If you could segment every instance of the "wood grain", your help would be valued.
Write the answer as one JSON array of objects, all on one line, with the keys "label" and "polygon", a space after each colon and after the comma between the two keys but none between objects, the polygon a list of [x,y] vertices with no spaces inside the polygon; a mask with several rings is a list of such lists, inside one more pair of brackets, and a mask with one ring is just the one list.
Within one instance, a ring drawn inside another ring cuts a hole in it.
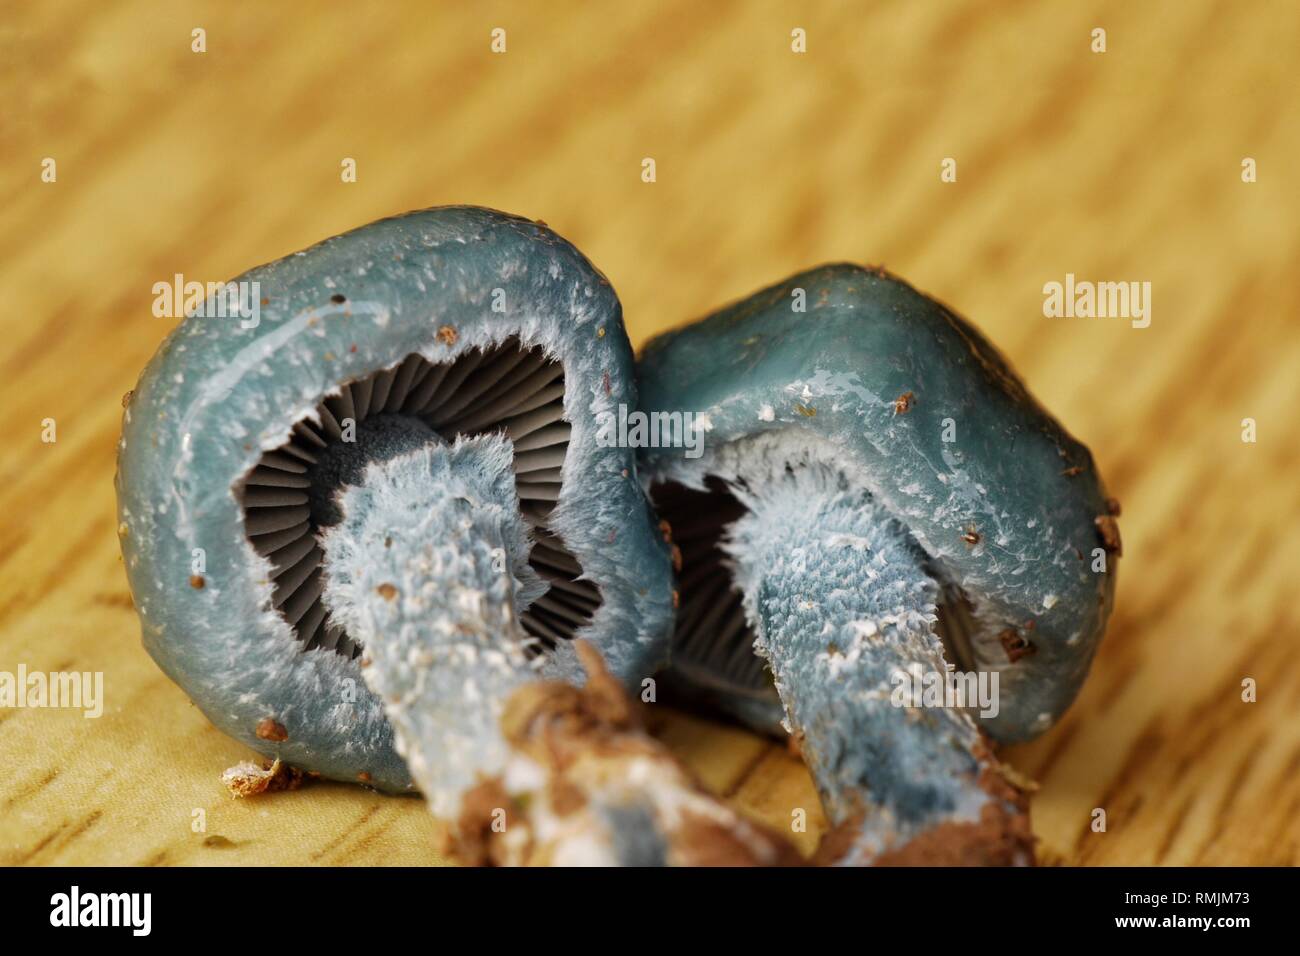
[{"label": "wood grain", "polygon": [[[144,654],[116,550],[112,477],[122,395],[173,322],[151,317],[152,284],[176,274],[218,280],[388,213],[449,202],[476,202],[544,219],[591,256],[618,288],[635,342],[821,260],[880,262],[974,319],[1007,354],[1046,405],[1091,446],[1125,513],[1118,613],[1084,694],[1059,727],[1006,757],[1040,784],[1032,809],[1045,861],[1094,864],[1300,864],[1300,630],[1294,594],[1300,563],[1300,323],[1297,71],[1300,7],[1290,2],[903,2],[820,4],[798,13],[785,3],[415,4],[16,3],[5,0],[0,18],[0,252],[5,307],[0,314],[0,370],[5,436],[0,459],[0,668],[103,670],[108,706],[96,721],[66,711],[0,710],[0,863],[430,863],[434,826],[420,803],[332,784],[236,803],[221,792],[219,772],[249,754],[214,730]],[[656,729],[716,790],[780,828],[807,808],[810,850],[823,824],[806,772],[783,748],[692,717],[658,712]],[[1044,319],[1041,287],[1065,276],[1152,282],[1152,326],[1135,330],[1122,320]],[[489,31],[507,28],[507,53],[490,53]],[[357,159],[358,183],[340,183],[342,158]],[[807,29],[808,53],[791,53],[791,28]],[[957,183],[939,181],[942,158],[958,160]],[[1092,28],[1107,29],[1107,53],[1089,51]],[[207,29],[207,53],[190,52],[192,28]],[[57,159],[57,183],[40,182],[42,158]],[[1258,161],[1258,183],[1242,183],[1242,158]],[[1258,421],[1258,443],[1241,442],[1245,417]],[[657,182],[640,181],[642,158],[656,159]],[[1107,832],[1090,830],[1093,808],[1107,810]],[[1258,702],[1241,701],[1245,677],[1258,681]],[[57,442],[40,441],[45,418],[57,420]]]}]

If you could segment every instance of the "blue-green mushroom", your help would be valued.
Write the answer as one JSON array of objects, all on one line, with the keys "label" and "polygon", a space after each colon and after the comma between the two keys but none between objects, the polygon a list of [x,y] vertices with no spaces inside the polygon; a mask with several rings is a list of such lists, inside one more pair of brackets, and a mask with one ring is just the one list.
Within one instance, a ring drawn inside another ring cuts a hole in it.
[{"label": "blue-green mushroom", "polygon": [[1068,709],[1087,673],[1112,608],[1119,543],[1115,503],[1107,498],[1089,452],[1036,403],[1002,357],[972,326],[942,305],[882,271],[835,264],[802,273],[647,344],[638,369],[649,444],[641,453],[643,479],[679,550],[681,603],[674,637],[673,674],[695,694],[762,728],[780,721],[797,735],[835,830],[827,845],[837,862],[1029,862],[1033,853],[1022,797],[1008,782],[983,738],[1021,742],[1045,731]]},{"label": "blue-green mushroom", "polygon": [[[339,580],[356,570],[331,566],[324,539],[344,520],[341,495],[375,466],[481,436],[500,436],[514,486],[509,501],[527,530],[526,573],[512,567],[519,550],[495,554],[497,573],[521,576],[511,593],[512,641],[522,642],[532,676],[582,683],[573,637],[589,640],[618,679],[636,687],[665,660],[674,598],[668,552],[637,480],[633,451],[597,441],[599,417],[636,400],[632,357],[615,291],[587,259],[545,225],[481,208],[447,206],[379,221],[253,270],[208,295],[164,341],[126,402],[116,478],[121,546],[146,650],[219,729],[266,755],[324,776],[401,792],[414,786],[381,701],[362,677],[369,658]],[[439,678],[447,693],[474,683],[472,661],[455,683]],[[476,705],[459,697],[441,701],[444,708]],[[438,586],[438,568],[427,568],[426,588]]]}]

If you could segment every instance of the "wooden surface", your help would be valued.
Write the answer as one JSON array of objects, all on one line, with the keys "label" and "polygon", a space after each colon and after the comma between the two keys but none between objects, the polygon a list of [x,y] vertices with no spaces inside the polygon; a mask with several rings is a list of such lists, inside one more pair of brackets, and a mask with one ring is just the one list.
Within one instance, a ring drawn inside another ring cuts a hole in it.
[{"label": "wooden surface", "polygon": [[[1091,447],[1124,512],[1118,611],[1089,683],[1065,721],[1038,741],[1006,752],[1011,765],[1039,782],[1032,815],[1048,863],[1300,863],[1300,667],[1295,589],[1300,563],[1300,282],[1297,90],[1300,4],[1280,3],[821,3],[805,14],[784,3],[544,4],[251,4],[0,3],[0,237],[3,440],[0,471],[0,669],[103,671],[107,706],[97,721],[68,711],[0,710],[0,863],[429,863],[434,825],[420,803],[333,784],[236,803],[221,791],[219,772],[249,754],[214,730],[143,653],[116,546],[112,477],[122,395],[173,322],[151,317],[152,284],[175,275],[215,281],[388,213],[456,201],[483,204],[543,219],[592,257],[620,292],[634,341],[822,260],[880,262],[973,318],[1007,354],[1046,405]],[[809,848],[822,823],[806,772],[777,745],[659,709],[655,728],[715,788],[752,813],[788,828],[793,807],[810,810]],[[1043,318],[1042,286],[1065,277],[1152,282],[1152,322]],[[489,32],[506,27],[507,53],[491,54]],[[1108,52],[1090,52],[1090,30],[1106,28]],[[208,53],[190,52],[192,28],[206,28]],[[357,159],[358,182],[340,182],[342,158]],[[790,51],[792,28],[807,29],[807,54]],[[40,182],[42,158],[57,159],[57,183]],[[957,183],[939,181],[944,157],[958,160]],[[1258,183],[1241,182],[1242,158],[1258,161]],[[1258,702],[1240,700],[1244,677],[1258,681]],[[1241,442],[1245,417],[1257,419],[1258,443]],[[656,159],[657,182],[641,182],[642,158]],[[1090,831],[1093,808],[1107,810],[1107,832]],[[57,442],[40,441],[44,418],[57,420]]]}]

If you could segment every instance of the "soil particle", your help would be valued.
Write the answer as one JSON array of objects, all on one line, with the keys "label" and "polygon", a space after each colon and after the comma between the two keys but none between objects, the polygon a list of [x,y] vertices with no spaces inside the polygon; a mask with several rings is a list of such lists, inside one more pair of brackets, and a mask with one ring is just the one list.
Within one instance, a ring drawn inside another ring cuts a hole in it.
[{"label": "soil particle", "polygon": [[1094,523],[1100,535],[1105,550],[1118,556],[1122,556],[1122,544],[1118,524],[1111,514],[1096,516]]},{"label": "soil particle", "polygon": [[444,837],[441,851],[461,863],[471,866],[498,865],[505,863],[495,837],[500,835],[494,828],[500,818],[499,810],[504,812],[507,832],[512,822],[518,824],[521,814],[499,778],[490,778],[483,781],[463,795],[460,816],[456,826],[450,828]]},{"label": "soil particle", "polygon": [[803,861],[795,849],[783,841],[773,841],[777,852],[776,858],[770,861],[756,859],[751,841],[736,833],[734,829],[703,815],[684,811],[676,833],[677,848],[682,865],[697,867],[746,867],[758,865],[793,866],[801,865]]},{"label": "soil particle", "polygon": [[275,742],[282,742],[288,739],[288,732],[284,725],[270,717],[266,717],[259,722],[255,730],[255,735],[260,739]]},{"label": "soil particle", "polygon": [[[295,790],[302,786],[305,776],[303,771],[285,764],[278,758],[272,762],[261,765],[246,761],[228,769],[222,775],[222,781],[234,798],[242,798],[272,792]],[[222,845],[205,841],[205,845],[222,846],[234,845],[228,841]]]},{"label": "soil particle", "polygon": [[588,801],[586,796],[581,789],[563,778],[557,778],[550,781],[549,786],[549,795],[551,807],[558,817],[566,817],[580,810],[587,805]]},{"label": "soil particle", "polygon": [[998,637],[1010,662],[1014,663],[1024,657],[1033,655],[1037,650],[1036,646],[1029,642],[1013,628],[1007,628],[999,633]]}]

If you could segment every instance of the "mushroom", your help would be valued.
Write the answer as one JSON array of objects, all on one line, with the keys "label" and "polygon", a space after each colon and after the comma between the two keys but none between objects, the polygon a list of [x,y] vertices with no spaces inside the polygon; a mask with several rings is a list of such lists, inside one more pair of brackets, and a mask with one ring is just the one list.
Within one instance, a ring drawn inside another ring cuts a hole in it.
[{"label": "mushroom", "polygon": [[669,552],[638,482],[633,450],[598,439],[602,422],[620,405],[634,405],[633,360],[617,298],[604,277],[568,243],[540,224],[475,207],[448,207],[382,220],[250,272],[235,287],[255,291],[261,314],[191,315],[161,346],[126,403],[117,482],[123,555],[147,650],[219,728],[285,766],[394,791],[420,788],[435,813],[450,822],[446,849],[467,863],[790,863],[790,846],[711,797],[639,724],[622,685],[640,686],[666,658],[674,603]]},{"label": "mushroom", "polygon": [[338,604],[324,537],[343,517],[338,496],[374,464],[473,436],[502,435],[509,439],[512,489],[532,540],[516,616],[538,678],[581,682],[584,672],[572,639],[590,640],[617,679],[638,686],[665,657],[674,600],[668,554],[636,478],[633,452],[596,442],[597,415],[635,401],[631,354],[617,297],[607,281],[575,248],[542,224],[480,208],[447,206],[379,221],[246,273],[233,286],[243,292],[244,314],[188,317],[160,346],[126,403],[116,479],[122,551],[147,651],[219,729],[267,756],[336,780],[360,780],[388,792],[414,787],[381,703],[361,678],[367,646],[354,629],[355,609]]},{"label": "mushroom", "polygon": [[985,738],[1021,742],[1045,731],[1067,710],[1086,675],[1112,609],[1119,531],[1090,454],[1032,399],[1006,362],[970,324],[892,275],[850,265],[829,265],[797,275],[647,344],[639,368],[643,411],[698,415],[705,440],[694,458],[664,447],[642,449],[642,475],[680,553],[680,603],[672,653],[678,680],[753,724],[772,725],[774,686],[835,828],[823,844],[822,858],[844,863],[1032,862],[1032,843],[1023,796],[998,764]]}]

